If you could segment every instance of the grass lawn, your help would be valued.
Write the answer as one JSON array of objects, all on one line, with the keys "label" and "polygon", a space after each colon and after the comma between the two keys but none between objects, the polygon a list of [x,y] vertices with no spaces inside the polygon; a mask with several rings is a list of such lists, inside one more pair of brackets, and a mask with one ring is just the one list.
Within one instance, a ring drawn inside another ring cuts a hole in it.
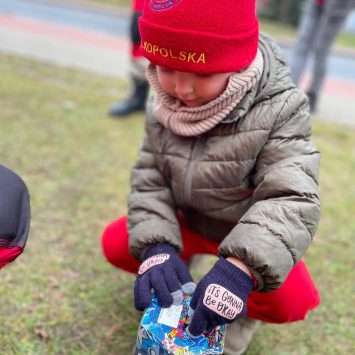
[{"label": "grass lawn", "polygon": [[[16,262],[1,271],[0,294],[0,354],[129,354],[134,343],[139,314],[134,310],[132,302],[132,285],[134,278],[111,267],[102,257],[100,247],[100,234],[107,223],[125,212],[130,168],[135,160],[137,147],[141,141],[143,117],[139,115],[118,122],[105,116],[108,105],[118,98],[125,96],[128,84],[108,78],[38,63],[0,54],[0,141],[1,163],[17,172],[26,182],[31,193],[32,219],[30,235],[26,251]],[[315,140],[322,153],[321,183],[323,214],[317,238],[306,255],[306,259],[322,294],[322,306],[310,314],[306,322],[282,326],[263,324],[247,354],[354,354],[355,350],[353,338],[355,297],[353,280],[355,220],[355,188],[353,183],[355,172],[355,131],[316,121],[314,125]]]}]

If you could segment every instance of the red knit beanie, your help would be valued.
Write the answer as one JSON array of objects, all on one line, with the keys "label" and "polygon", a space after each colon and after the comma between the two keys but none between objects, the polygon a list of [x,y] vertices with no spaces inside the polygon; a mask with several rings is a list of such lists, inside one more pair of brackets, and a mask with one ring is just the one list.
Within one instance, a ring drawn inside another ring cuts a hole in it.
[{"label": "red knit beanie", "polygon": [[154,64],[178,71],[198,73],[216,73],[240,71],[250,65],[257,53],[259,32],[255,9],[255,0],[145,0],[144,4],[143,13],[139,21],[139,25],[141,36],[141,53]]}]

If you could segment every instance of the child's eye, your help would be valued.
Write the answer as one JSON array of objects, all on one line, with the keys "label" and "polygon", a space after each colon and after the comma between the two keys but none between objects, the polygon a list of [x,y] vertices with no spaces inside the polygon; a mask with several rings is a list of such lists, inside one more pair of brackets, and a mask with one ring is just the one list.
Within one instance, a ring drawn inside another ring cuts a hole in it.
[{"label": "child's eye", "polygon": [[170,69],[165,67],[162,67],[158,66],[158,70],[163,73],[171,73],[174,72]]},{"label": "child's eye", "polygon": [[198,78],[202,78],[202,79],[211,77],[213,75],[211,74],[204,74],[200,73],[202,74],[195,74]]}]

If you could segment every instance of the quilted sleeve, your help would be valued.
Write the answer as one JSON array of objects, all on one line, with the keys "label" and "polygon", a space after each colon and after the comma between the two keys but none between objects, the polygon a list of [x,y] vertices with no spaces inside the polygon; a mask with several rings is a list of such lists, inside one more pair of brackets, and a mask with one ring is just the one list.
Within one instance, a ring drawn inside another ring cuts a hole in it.
[{"label": "quilted sleeve", "polygon": [[160,242],[165,242],[175,246],[180,251],[182,247],[179,225],[176,216],[176,209],[169,184],[164,178],[163,174],[157,169],[155,162],[155,155],[149,137],[149,131],[151,127],[147,122],[144,141],[139,153],[139,157],[131,173],[131,190],[128,197],[128,230],[130,238],[130,251],[132,255],[139,259],[143,257],[146,247],[152,244]]},{"label": "quilted sleeve", "polygon": [[245,262],[252,271],[258,282],[258,289],[262,291],[270,291],[278,288],[283,282],[291,269],[303,255],[314,237],[320,219],[320,205],[318,183],[318,178],[320,154],[311,141],[311,123],[307,100],[304,94],[294,88],[291,94],[287,97],[266,143],[258,157],[255,169],[254,179],[255,190],[251,206],[220,246],[220,255],[225,256],[236,256]]}]

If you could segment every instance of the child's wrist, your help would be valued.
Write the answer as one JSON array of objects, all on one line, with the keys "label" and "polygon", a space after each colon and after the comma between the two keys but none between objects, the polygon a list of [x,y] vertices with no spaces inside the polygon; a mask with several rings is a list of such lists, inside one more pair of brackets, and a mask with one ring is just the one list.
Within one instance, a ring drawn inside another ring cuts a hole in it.
[{"label": "child's wrist", "polygon": [[250,277],[253,278],[252,274],[246,265],[239,259],[235,257],[227,257],[226,260],[227,260],[239,268],[244,272]]}]

